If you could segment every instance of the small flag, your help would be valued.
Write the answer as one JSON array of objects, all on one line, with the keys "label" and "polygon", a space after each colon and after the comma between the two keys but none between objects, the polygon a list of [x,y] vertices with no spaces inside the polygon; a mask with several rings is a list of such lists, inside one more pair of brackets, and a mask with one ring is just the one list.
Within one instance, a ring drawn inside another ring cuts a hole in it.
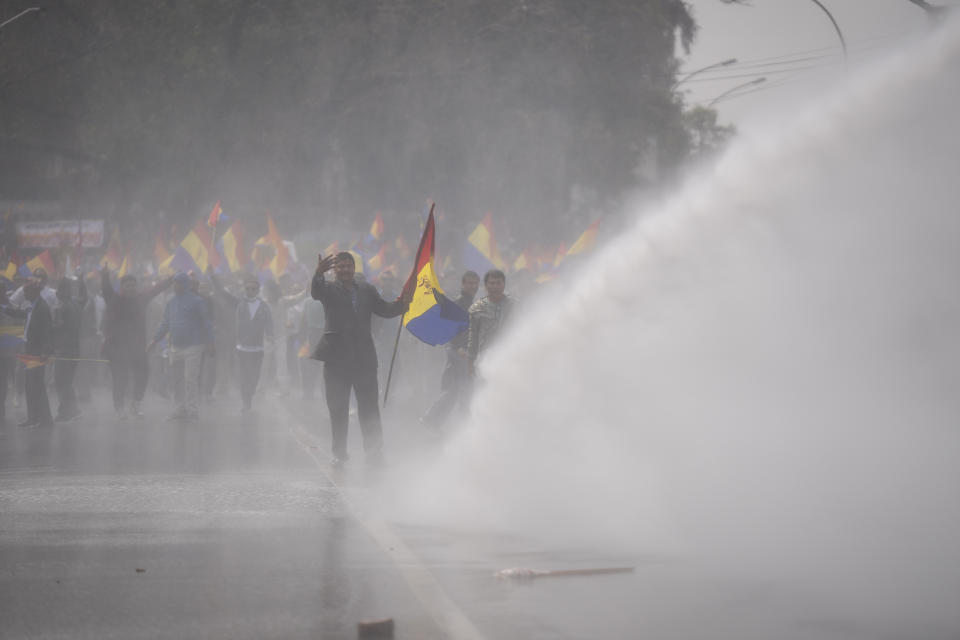
[{"label": "small flag", "polygon": [[23,274],[28,277],[34,273],[40,268],[45,270],[49,277],[53,278],[54,272],[54,265],[49,249],[44,251],[21,265],[20,269]]},{"label": "small flag", "polygon": [[531,262],[528,250],[524,250],[514,261],[512,268],[514,272],[517,272],[525,270],[529,270],[531,267]]},{"label": "small flag", "polygon": [[22,354],[17,354],[16,357],[19,361],[23,363],[27,369],[32,369],[45,365],[49,358],[48,356],[42,356]]},{"label": "small flag", "polygon": [[347,251],[354,257],[355,265],[356,265],[355,269],[356,273],[364,274],[364,261],[362,256],[356,250],[350,249]]},{"label": "small flag", "polygon": [[122,278],[127,275],[129,271],[130,261],[129,252],[124,258],[122,262],[120,267],[117,272],[117,277]]},{"label": "small flag", "polygon": [[248,262],[248,254],[244,248],[244,229],[242,221],[238,221],[233,223],[223,235],[220,241],[220,246],[227,263],[230,271],[235,272],[244,271]]},{"label": "small flag", "polygon": [[587,252],[593,249],[596,244],[598,228],[600,221],[598,218],[586,229],[566,252],[567,257]]},{"label": "small flag", "polygon": [[219,222],[221,217],[222,211],[221,202],[219,199],[214,206],[208,218],[207,225],[211,228],[215,228]]},{"label": "small flag", "polygon": [[482,276],[491,269],[505,270],[506,266],[497,248],[493,230],[492,215],[488,213],[469,236],[464,252],[463,261],[467,268],[475,271]]},{"label": "small flag", "polygon": [[377,212],[375,219],[372,224],[369,232],[369,236],[374,240],[379,241],[383,235],[384,225],[383,219],[381,214]]},{"label": "small flag", "polygon": [[379,252],[367,261],[367,265],[369,269],[369,274],[373,276],[379,273],[383,269],[385,258],[386,247],[382,246]]}]

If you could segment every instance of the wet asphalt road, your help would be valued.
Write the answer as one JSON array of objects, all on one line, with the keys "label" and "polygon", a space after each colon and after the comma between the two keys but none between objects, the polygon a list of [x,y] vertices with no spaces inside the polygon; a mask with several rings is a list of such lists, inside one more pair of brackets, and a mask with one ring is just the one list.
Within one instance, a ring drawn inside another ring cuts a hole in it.
[{"label": "wet asphalt road", "polygon": [[441,635],[390,559],[346,510],[343,498],[305,447],[293,437],[277,406],[241,419],[230,403],[206,408],[198,425],[166,422],[160,401],[149,404],[147,419],[120,421],[103,407],[87,407],[82,419],[46,430],[5,427],[0,440],[0,638],[353,638],[360,619],[403,618],[396,637],[436,637]]},{"label": "wet asphalt road", "polygon": [[[345,473],[333,473],[328,464],[329,437],[323,402],[271,397],[262,399],[255,415],[241,418],[230,399],[205,406],[199,424],[169,423],[164,403],[151,396],[144,419],[119,420],[103,404],[87,405],[82,419],[46,430],[8,426],[0,430],[0,638],[257,638],[356,638],[358,621],[394,618],[397,638],[525,639],[530,638],[877,638],[875,630],[851,628],[841,614],[807,594],[714,577],[673,557],[605,557],[602,550],[548,549],[515,537],[440,531],[382,522],[364,512],[364,500],[379,483],[390,482],[393,463],[413,464],[440,453],[436,439],[386,413],[388,469],[368,469],[363,465],[356,425],[351,423],[351,447],[356,456]],[[506,567],[571,568],[591,566],[636,566],[635,573],[585,578],[552,578],[523,583],[496,581],[492,573]]]}]

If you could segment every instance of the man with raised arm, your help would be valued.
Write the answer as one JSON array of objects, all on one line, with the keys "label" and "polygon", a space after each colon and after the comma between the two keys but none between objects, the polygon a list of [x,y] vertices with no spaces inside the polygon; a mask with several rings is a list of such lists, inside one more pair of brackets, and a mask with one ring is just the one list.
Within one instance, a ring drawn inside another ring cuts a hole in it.
[{"label": "man with raised arm", "polygon": [[[355,279],[355,264],[353,255],[348,252],[341,252],[335,255],[319,257],[317,270],[312,281],[311,296],[323,303],[325,318],[324,334],[311,357],[324,362],[324,382],[332,432],[333,465],[340,468],[348,459],[347,444],[350,392],[354,391],[367,462],[374,465],[382,464],[382,428],[378,402],[379,391],[377,375],[378,359],[371,332],[371,316],[375,315],[385,318],[400,316],[408,309],[412,296],[406,295],[392,302],[385,301],[372,284]],[[334,280],[328,283],[324,275],[332,269],[335,275]]]},{"label": "man with raised arm", "polygon": [[273,341],[274,332],[271,312],[260,296],[260,283],[253,275],[247,275],[244,279],[244,295],[241,299],[225,290],[211,269],[208,272],[216,293],[231,306],[235,324],[237,374],[242,402],[241,413],[249,413],[252,409],[252,399],[258,383],[264,356],[265,345]]},{"label": "man with raised arm", "polygon": [[101,271],[101,292],[105,305],[103,324],[104,341],[102,351],[104,357],[108,360],[111,374],[114,406],[119,418],[127,418],[127,390],[132,380],[132,401],[129,410],[137,417],[142,416],[141,404],[146,390],[149,371],[147,353],[146,309],[149,302],[172,284],[172,278],[165,279],[149,289],[139,292],[136,276],[127,274],[120,279],[120,292],[116,292],[111,283],[108,269],[105,265]]}]

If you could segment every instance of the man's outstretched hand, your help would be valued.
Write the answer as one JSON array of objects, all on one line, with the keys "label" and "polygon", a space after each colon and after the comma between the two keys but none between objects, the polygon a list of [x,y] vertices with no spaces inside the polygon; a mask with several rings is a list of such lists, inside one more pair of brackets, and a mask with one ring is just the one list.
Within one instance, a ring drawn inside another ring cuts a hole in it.
[{"label": "man's outstretched hand", "polygon": [[318,258],[318,262],[317,273],[325,273],[333,268],[336,256],[332,254],[324,258],[321,253]]}]

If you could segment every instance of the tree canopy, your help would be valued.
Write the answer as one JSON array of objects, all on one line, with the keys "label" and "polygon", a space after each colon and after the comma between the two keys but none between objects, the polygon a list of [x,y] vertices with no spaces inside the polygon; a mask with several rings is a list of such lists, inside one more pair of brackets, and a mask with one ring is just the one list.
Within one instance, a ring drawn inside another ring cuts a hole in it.
[{"label": "tree canopy", "polygon": [[[0,198],[69,198],[98,205],[108,201],[123,211],[134,204],[192,214],[201,203],[228,196],[253,209],[279,205],[329,217],[367,214],[374,209],[418,207],[428,196],[442,201],[448,211],[562,214],[576,207],[575,193],[611,194],[649,178],[639,168],[651,162],[666,171],[686,158],[691,143],[672,85],[677,71],[676,47],[689,45],[696,29],[688,8],[681,0],[562,0],[168,0],[161,2],[113,2],[109,0],[50,0],[42,13],[23,17],[0,30],[0,145]],[[4,0],[1,15],[13,15],[27,5]]]}]

